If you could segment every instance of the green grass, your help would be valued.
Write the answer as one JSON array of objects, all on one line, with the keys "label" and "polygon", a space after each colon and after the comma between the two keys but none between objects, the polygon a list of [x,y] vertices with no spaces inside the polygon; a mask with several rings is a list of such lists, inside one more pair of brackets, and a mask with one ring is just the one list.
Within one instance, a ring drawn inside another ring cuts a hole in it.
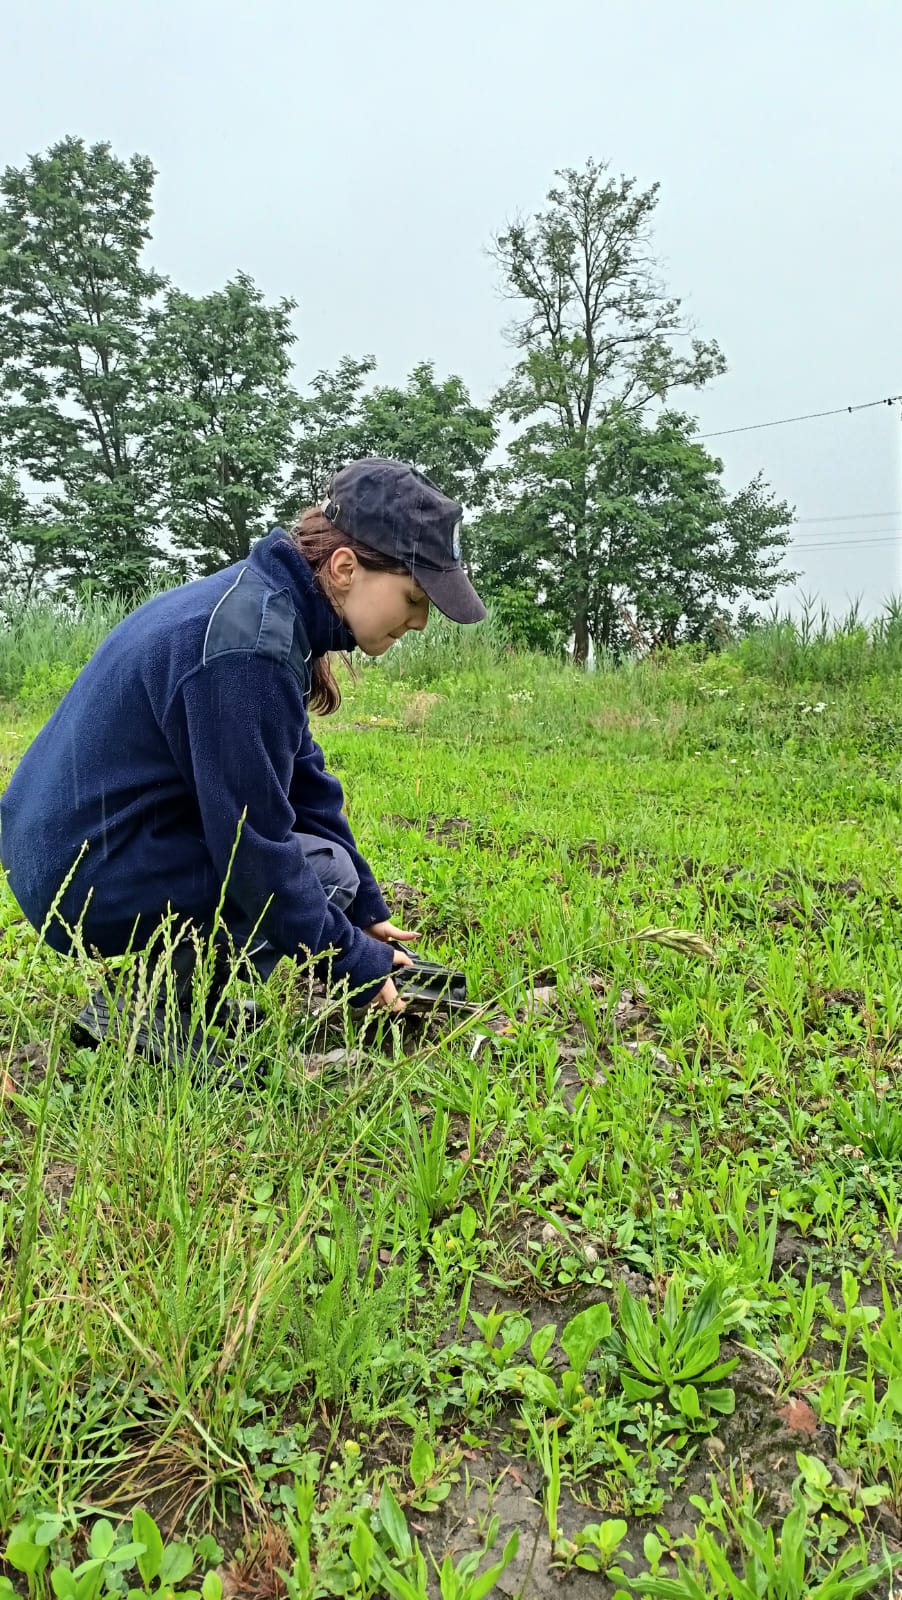
[{"label": "green grass", "polygon": [[844,686],[874,677],[897,678],[902,668],[902,597],[891,598],[877,617],[865,623],[856,604],[851,607],[844,618],[833,619],[825,608],[808,599],[796,614],[776,613],[751,632],[736,651],[746,670],[786,684],[815,683]]},{"label": "green grass", "polygon": [[62,603],[34,602],[15,612],[0,609],[0,699],[15,697],[27,706],[42,709],[46,704],[51,708],[93,652],[124,614],[124,607],[116,601],[94,598],[75,608]]},{"label": "green grass", "polygon": [[[426,669],[413,653],[364,670],[319,733],[362,846],[434,956],[464,965],[473,994],[508,1013],[509,1031],[477,1049],[467,1029],[364,1042],[351,1068],[308,1079],[305,978],[279,970],[264,996],[269,1018],[248,1046],[270,1067],[266,1089],[234,1096],[202,1089],[127,1052],[76,1050],[68,1027],[97,971],[39,948],[5,888],[0,899],[0,1062],[12,1081],[0,1114],[0,1527],[49,1511],[55,1551],[103,1512],[115,1523],[143,1504],[174,1539],[216,1536],[234,1573],[290,1572],[290,1593],[425,1594],[417,1549],[488,1549],[501,1528],[522,1527],[509,1581],[547,1587],[560,1571],[609,1573],[645,1592],[727,1594],[719,1560],[767,1576],[758,1594],[802,1594],[833,1572],[837,1595],[863,1591],[837,1565],[864,1570],[902,1515],[902,1174],[899,680],[873,671],[851,685],[787,687],[740,657],[683,658],[585,677],[534,658],[495,658],[494,646]],[[2,760],[10,768],[47,709],[38,695],[3,714]],[[693,931],[715,949],[710,961],[639,936],[669,926]]]}]

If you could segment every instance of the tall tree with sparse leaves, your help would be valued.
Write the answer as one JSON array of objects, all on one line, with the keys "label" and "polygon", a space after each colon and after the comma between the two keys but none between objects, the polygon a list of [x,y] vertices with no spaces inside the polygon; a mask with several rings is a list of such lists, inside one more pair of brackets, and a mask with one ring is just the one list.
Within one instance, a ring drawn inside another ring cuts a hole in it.
[{"label": "tall tree with sparse leaves", "polygon": [[266,531],[266,520],[279,494],[298,400],[290,382],[293,301],[283,299],[269,306],[250,277],[241,273],[223,289],[199,298],[172,289],[152,316],[147,360],[149,457],[163,494],[165,523],[177,548],[188,553],[199,571],[206,572],[246,557],[253,541]]},{"label": "tall tree with sparse leaves", "polygon": [[795,512],[787,502],[778,500],[759,475],[733,495],[727,492],[722,480],[723,463],[696,438],[697,422],[685,414],[665,411],[650,428],[631,416],[609,418],[597,450],[598,478],[594,485],[592,534],[599,550],[591,611],[593,636],[602,647],[615,650],[632,632],[633,622],[652,648],[686,641],[712,644],[729,620],[727,607],[745,595],[764,601],[797,575],[782,566]]},{"label": "tall tree with sparse leaves", "polygon": [[[542,498],[567,500],[567,540],[561,542],[555,582],[566,578],[575,660],[586,661],[591,637],[590,596],[593,583],[590,486],[590,435],[612,413],[637,416],[679,388],[700,387],[725,368],[718,345],[696,339],[678,301],[660,281],[648,231],[658,196],[658,185],[643,192],[632,178],[610,178],[606,165],[590,161],[583,171],[563,170],[547,196],[547,207],[532,218],[516,222],[495,238],[493,252],[505,291],[522,310],[508,334],[520,354],[511,377],[497,397],[497,404],[521,430],[522,449],[530,458],[530,488]],[[526,483],[518,486],[508,475],[510,491],[515,503]]]},{"label": "tall tree with sparse leaves", "polygon": [[496,599],[502,618],[522,619],[521,595],[528,595],[538,613],[566,634],[577,606],[584,608],[587,632],[597,650],[618,653],[642,640],[649,647],[712,639],[725,620],[727,606],[745,594],[764,600],[794,576],[781,566],[792,524],[792,508],[776,499],[760,478],[731,496],[722,483],[722,463],[698,441],[693,418],[667,410],[651,426],[627,412],[615,411],[590,429],[576,453],[549,422],[544,432],[532,429],[513,442],[508,463],[499,476],[500,497],[478,527],[479,575],[486,593]]},{"label": "tall tree with sparse leaves", "polygon": [[144,586],[157,556],[158,497],[146,461],[145,341],[150,310],[163,282],[142,260],[151,220],[154,169],[146,157],[116,158],[107,144],[86,145],[81,139],[67,138],[19,169],[7,168],[0,178],[0,436],[18,473],[45,489],[53,517],[46,527],[58,576],[73,585],[87,578],[100,587],[132,596]]}]

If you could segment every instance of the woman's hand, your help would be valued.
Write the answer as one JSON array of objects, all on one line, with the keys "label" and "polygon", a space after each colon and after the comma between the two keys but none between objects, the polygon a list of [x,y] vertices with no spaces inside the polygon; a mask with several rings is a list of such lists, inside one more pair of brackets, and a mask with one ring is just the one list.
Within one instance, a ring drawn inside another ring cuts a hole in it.
[{"label": "woman's hand", "polygon": [[[412,942],[419,939],[420,934],[415,932],[405,932],[387,920],[370,926],[364,931],[370,936],[386,943],[397,941]],[[393,979],[387,978],[382,988],[370,1004],[386,1008],[392,1014],[400,1014],[406,1009],[405,1002],[400,996]],[[408,966],[414,965],[411,958],[405,951],[395,949],[393,956],[393,967]]]},{"label": "woman's hand", "polygon": [[395,942],[408,943],[416,942],[422,936],[417,932],[407,932],[397,927],[390,921],[376,922],[363,930],[372,937],[387,943]]},{"label": "woman's hand", "polygon": [[388,978],[370,1004],[376,1007],[387,1009],[390,1014],[400,1014],[406,1009],[405,1003],[399,995],[393,980]]},{"label": "woman's hand", "polygon": [[[391,1014],[398,1014],[406,1010],[406,1003],[400,996],[393,980],[389,977],[371,1003],[388,1009]],[[412,966],[413,962],[408,954],[402,951],[394,951],[393,967]]]}]

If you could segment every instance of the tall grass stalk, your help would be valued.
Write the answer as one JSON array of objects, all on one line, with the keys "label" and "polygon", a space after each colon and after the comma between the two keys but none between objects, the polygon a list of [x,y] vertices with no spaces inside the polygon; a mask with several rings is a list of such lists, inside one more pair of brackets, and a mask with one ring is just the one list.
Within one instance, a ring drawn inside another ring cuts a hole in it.
[{"label": "tall grass stalk", "polygon": [[99,645],[126,613],[127,607],[122,601],[96,597],[80,603],[41,601],[27,606],[17,614],[7,614],[0,629],[0,699],[13,699],[24,694],[25,701],[41,699],[40,687],[52,692],[56,685],[59,698]]},{"label": "tall grass stalk", "polygon": [[902,671],[902,595],[889,598],[880,616],[868,622],[861,617],[859,605],[853,604],[843,618],[832,618],[826,607],[806,597],[798,615],[776,611],[735,648],[735,653],[744,671],[785,685],[798,684],[837,685],[859,683],[868,678],[896,676]]},{"label": "tall grass stalk", "polygon": [[492,674],[512,652],[509,640],[500,618],[490,610],[487,620],[478,626],[461,626],[452,622],[433,608],[426,631],[409,633],[374,668],[393,681],[411,688],[427,687],[442,679],[455,678],[464,674],[482,676]]}]

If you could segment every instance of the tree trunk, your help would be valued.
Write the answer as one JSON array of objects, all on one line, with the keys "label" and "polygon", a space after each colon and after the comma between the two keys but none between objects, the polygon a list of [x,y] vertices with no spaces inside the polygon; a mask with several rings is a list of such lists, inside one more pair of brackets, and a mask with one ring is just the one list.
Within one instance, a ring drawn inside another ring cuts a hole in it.
[{"label": "tree trunk", "polygon": [[575,665],[585,667],[588,661],[589,649],[589,634],[586,596],[581,596],[577,602],[573,621],[574,635],[573,661]]},{"label": "tree trunk", "polygon": [[246,514],[234,512],[231,518],[234,532],[233,547],[238,553],[232,558],[235,560],[245,560],[249,554],[251,542],[248,527]]},{"label": "tree trunk", "polygon": [[614,642],[614,627],[615,617],[614,604],[612,592],[609,588],[604,594],[596,620],[596,649],[605,652],[612,650]]},{"label": "tree trunk", "polygon": [[588,499],[585,468],[585,428],[581,440],[581,451],[573,484],[574,497],[578,505],[574,542],[579,586],[575,599],[573,623],[574,633],[573,665],[585,668],[588,664],[590,641],[589,616],[589,599],[591,587],[591,566],[586,529],[586,516]]}]

